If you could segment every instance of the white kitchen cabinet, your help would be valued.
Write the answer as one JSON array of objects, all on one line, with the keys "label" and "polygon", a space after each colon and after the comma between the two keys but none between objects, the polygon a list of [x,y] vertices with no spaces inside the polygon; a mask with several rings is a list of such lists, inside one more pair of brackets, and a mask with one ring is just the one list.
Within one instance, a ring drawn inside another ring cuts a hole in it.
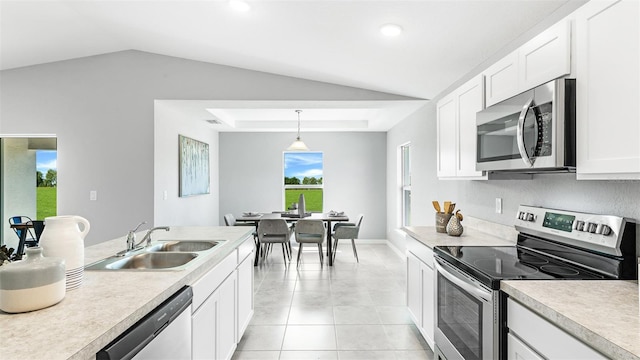
[{"label": "white kitchen cabinet", "polygon": [[236,347],[236,296],[237,276],[235,270],[237,259],[235,251],[192,285],[194,295],[192,321],[192,349],[193,359],[230,359]]},{"label": "white kitchen cabinet", "polygon": [[640,97],[640,3],[636,0],[605,0],[589,2],[575,11],[576,29],[577,125],[577,162],[576,167],[577,179],[613,180],[618,179],[636,180],[640,179]]},{"label": "white kitchen cabinet", "polygon": [[[237,341],[239,342],[253,316],[254,310],[254,299],[253,295],[254,283],[254,272],[253,259],[255,245],[253,239],[249,238],[239,249],[239,264],[237,268],[237,280],[238,284],[237,289]],[[251,251],[243,253],[241,250],[243,246],[248,247]]]},{"label": "white kitchen cabinet", "polygon": [[456,122],[456,109],[455,94],[451,94],[437,102],[437,177],[442,178],[455,177],[456,173]]},{"label": "white kitchen cabinet", "polygon": [[437,105],[437,174],[440,179],[486,179],[486,175],[475,169],[476,163],[476,113],[483,109],[484,88],[482,75],[478,75],[439,101]]},{"label": "white kitchen cabinet", "polygon": [[435,275],[433,267],[433,255],[432,250],[416,240],[409,237],[407,240],[407,306],[411,317],[416,326],[431,348],[434,349],[435,311]]},{"label": "white kitchen cabinet", "polygon": [[571,73],[571,59],[570,55],[571,47],[571,21],[565,20],[556,24],[529,41],[518,49],[518,79],[519,89],[518,93],[534,88],[551,80]]},{"label": "white kitchen cabinet", "polygon": [[236,348],[237,343],[236,334],[236,302],[237,280],[237,273],[233,272],[220,286],[217,291],[219,293],[218,302],[218,306],[219,312],[217,317],[219,330],[216,334],[217,350],[216,348],[217,355],[216,359],[231,359]]},{"label": "white kitchen cabinet", "polygon": [[218,324],[219,302],[219,293],[214,291],[192,315],[192,353],[193,359],[217,359],[216,344],[216,335],[219,331]]},{"label": "white kitchen cabinet", "polygon": [[522,360],[544,360],[543,358],[516,337],[509,333],[507,336],[507,359]]},{"label": "white kitchen cabinet", "polygon": [[[508,359],[547,359],[551,360],[558,359],[607,359],[606,357],[554,325],[519,303],[510,298],[507,301],[507,324],[509,337],[507,347]],[[516,354],[519,356],[511,356]]]},{"label": "white kitchen cabinet", "polygon": [[485,86],[486,106],[490,106],[501,101],[511,97],[519,93],[518,76],[518,53],[515,51],[493,64],[483,72],[485,79]]},{"label": "white kitchen cabinet", "polygon": [[569,19],[564,19],[541,33],[511,53],[492,65],[483,72],[486,79],[485,85],[486,107],[490,106],[549,81],[566,75],[571,72],[571,23]]},{"label": "white kitchen cabinet", "polygon": [[193,359],[231,359],[236,348],[253,315],[253,256],[255,246],[252,238],[248,237],[243,243],[215,266],[191,285],[194,293],[192,308],[192,349]]}]

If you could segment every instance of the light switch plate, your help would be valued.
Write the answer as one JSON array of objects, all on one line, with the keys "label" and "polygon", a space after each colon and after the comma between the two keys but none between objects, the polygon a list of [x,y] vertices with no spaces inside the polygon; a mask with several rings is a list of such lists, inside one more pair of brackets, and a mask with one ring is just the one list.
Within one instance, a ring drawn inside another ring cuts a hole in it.
[{"label": "light switch plate", "polygon": [[496,198],[495,201],[495,211],[497,214],[501,214],[502,212],[502,198]]},{"label": "light switch plate", "polygon": [[90,193],[90,201],[97,201],[97,191],[95,190],[91,190]]}]

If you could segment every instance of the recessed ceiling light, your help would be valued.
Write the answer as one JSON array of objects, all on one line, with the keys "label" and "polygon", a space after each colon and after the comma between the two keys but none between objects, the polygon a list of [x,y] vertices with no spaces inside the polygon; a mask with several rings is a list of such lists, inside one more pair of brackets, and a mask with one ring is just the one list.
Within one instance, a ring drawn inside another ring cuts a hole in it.
[{"label": "recessed ceiling light", "polygon": [[401,34],[403,30],[399,25],[393,24],[386,24],[380,27],[380,32],[384,35],[386,36],[391,37],[397,36]]},{"label": "recessed ceiling light", "polygon": [[237,11],[244,12],[248,12],[251,8],[251,7],[246,1],[240,0],[229,0],[228,5],[233,9]]}]

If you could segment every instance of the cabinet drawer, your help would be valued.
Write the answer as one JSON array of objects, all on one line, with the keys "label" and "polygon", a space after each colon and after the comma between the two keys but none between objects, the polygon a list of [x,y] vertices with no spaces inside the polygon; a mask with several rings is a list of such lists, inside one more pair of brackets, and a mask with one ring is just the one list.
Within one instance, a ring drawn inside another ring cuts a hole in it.
[{"label": "cabinet drawer", "polygon": [[588,346],[527,308],[511,299],[507,300],[507,321],[510,335],[511,333],[521,339],[533,348],[539,354],[548,359],[607,359],[605,357]]},{"label": "cabinet drawer", "polygon": [[433,251],[427,246],[423,244],[417,240],[409,236],[407,239],[407,250],[415,256],[421,261],[431,268],[434,268],[433,261]]},{"label": "cabinet drawer", "polygon": [[193,289],[193,296],[192,309],[194,313],[202,304],[236,268],[237,262],[237,251],[235,250],[212,269],[197,280],[191,285]]},{"label": "cabinet drawer", "polygon": [[253,237],[248,237],[238,248],[238,253],[237,264],[239,264],[248,256],[253,253],[253,252],[255,248],[255,243],[253,239]]}]

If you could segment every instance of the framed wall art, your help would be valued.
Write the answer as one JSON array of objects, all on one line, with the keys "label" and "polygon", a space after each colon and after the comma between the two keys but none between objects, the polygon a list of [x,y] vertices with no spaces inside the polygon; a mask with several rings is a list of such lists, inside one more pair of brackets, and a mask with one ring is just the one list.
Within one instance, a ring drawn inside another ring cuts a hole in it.
[{"label": "framed wall art", "polygon": [[209,144],[181,135],[179,135],[179,197],[185,197],[210,193],[210,175]]}]

